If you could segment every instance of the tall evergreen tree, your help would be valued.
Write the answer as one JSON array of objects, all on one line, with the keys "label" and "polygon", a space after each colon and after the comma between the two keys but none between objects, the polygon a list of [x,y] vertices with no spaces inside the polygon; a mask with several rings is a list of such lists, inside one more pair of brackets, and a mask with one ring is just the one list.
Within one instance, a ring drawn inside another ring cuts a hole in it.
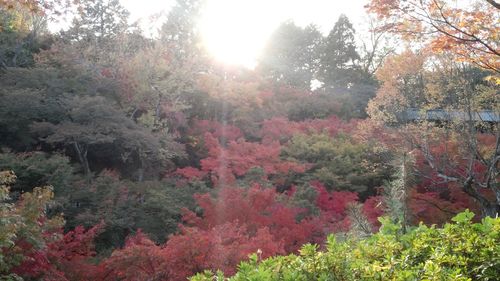
[{"label": "tall evergreen tree", "polygon": [[319,80],[324,83],[324,87],[328,89],[347,89],[352,87],[359,78],[360,70],[358,63],[360,57],[356,50],[356,46],[354,37],[355,31],[349,20],[345,15],[341,15],[326,39],[324,43],[320,58],[320,63],[318,75]]}]

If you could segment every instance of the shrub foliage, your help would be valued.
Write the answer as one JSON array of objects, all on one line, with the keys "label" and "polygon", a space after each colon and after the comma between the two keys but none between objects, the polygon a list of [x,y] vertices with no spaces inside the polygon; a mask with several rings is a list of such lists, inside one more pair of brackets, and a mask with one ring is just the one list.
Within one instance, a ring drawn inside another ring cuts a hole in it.
[{"label": "shrub foliage", "polygon": [[[249,260],[240,264],[237,273],[226,279],[231,281],[254,280],[464,280],[496,280],[500,274],[500,218],[485,218],[479,223],[472,223],[473,213],[467,210],[454,217],[452,223],[445,224],[442,228],[429,227],[422,224],[403,234],[400,226],[392,223],[388,219],[381,218],[382,226],[379,232],[366,239],[360,240],[350,238],[343,240],[330,235],[324,250],[320,250],[318,246],[313,244],[305,244],[298,255],[276,256],[261,261],[258,254],[251,255]],[[223,276],[221,272],[214,273],[206,271],[191,278],[192,281],[214,280]]]}]

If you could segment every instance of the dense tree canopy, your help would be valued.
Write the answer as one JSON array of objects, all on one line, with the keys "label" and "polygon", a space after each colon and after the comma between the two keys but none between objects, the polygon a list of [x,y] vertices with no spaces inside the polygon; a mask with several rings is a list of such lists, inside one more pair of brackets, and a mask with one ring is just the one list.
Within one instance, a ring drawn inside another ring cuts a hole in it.
[{"label": "dense tree canopy", "polygon": [[[205,49],[200,21],[204,12],[205,0],[177,0],[155,32],[148,33],[129,21],[129,13],[118,0],[54,1],[0,1],[0,280],[112,280],[187,280],[213,280],[216,273],[218,280],[271,280],[354,280],[393,279],[494,280],[498,274],[500,191],[500,101],[498,77],[498,4],[494,1],[475,0],[472,5],[452,6],[452,1],[429,0],[423,1],[371,0],[366,7],[373,21],[368,36],[342,14],[325,34],[315,25],[302,26],[290,20],[282,23],[271,35],[254,69],[220,63]],[[51,33],[47,24],[69,11],[68,28]]]}]

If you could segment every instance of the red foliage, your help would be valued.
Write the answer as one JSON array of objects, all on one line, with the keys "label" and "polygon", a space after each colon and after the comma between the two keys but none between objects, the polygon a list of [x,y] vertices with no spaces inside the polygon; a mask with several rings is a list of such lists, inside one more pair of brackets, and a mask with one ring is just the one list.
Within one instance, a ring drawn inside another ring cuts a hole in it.
[{"label": "red foliage", "polygon": [[309,220],[296,221],[296,217],[302,212],[300,209],[289,207],[283,203],[278,201],[278,195],[273,189],[263,188],[255,183],[251,188],[247,189],[237,188],[224,188],[220,189],[216,198],[212,197],[208,194],[198,195],[196,199],[199,206],[204,210],[202,218],[196,217],[192,212],[188,212],[185,217],[185,221],[189,224],[196,227],[207,230],[219,225],[226,223],[237,223],[241,225],[245,225],[249,233],[255,233],[260,229],[265,227],[269,228],[269,232],[275,237],[276,241],[283,241],[284,249],[288,252],[292,252],[296,250],[303,244],[307,242],[313,241],[314,236],[318,235],[316,226]]},{"label": "red foliage", "polygon": [[203,120],[197,121],[191,133],[197,136],[204,135],[204,142],[208,156],[200,161],[201,171],[192,167],[178,169],[176,173],[188,179],[199,179],[208,174],[215,185],[231,185],[235,183],[236,178],[243,176],[253,167],[259,167],[263,169],[266,176],[273,175],[285,175],[290,172],[302,173],[306,170],[305,166],[295,162],[284,161],[280,158],[281,144],[289,140],[294,134],[305,133],[326,132],[332,136],[342,132],[348,132],[355,128],[358,121],[354,120],[347,123],[335,116],[325,119],[318,119],[295,122],[282,118],[274,118],[263,122],[260,134],[262,138],[262,143],[244,141],[241,130],[234,126],[224,125],[214,121]]},{"label": "red foliage", "polygon": [[95,254],[93,241],[96,235],[101,231],[103,224],[99,224],[87,230],[80,226],[54,240],[61,233],[43,233],[48,245],[39,249],[36,248],[26,240],[18,241],[17,246],[23,251],[24,259],[22,263],[16,267],[11,271],[25,278],[31,278],[55,281],[58,280],[64,281],[69,280],[92,280],[93,273],[97,272],[97,267],[88,262],[89,258],[93,257]]},{"label": "red foliage", "polygon": [[328,192],[323,184],[316,181],[310,182],[315,188],[318,193],[316,200],[316,204],[322,211],[338,217],[344,217],[346,214],[346,210],[348,205],[357,201],[358,197],[357,193],[353,192],[345,191],[338,191]]},{"label": "red foliage", "polygon": [[371,119],[364,119],[366,120],[361,120],[357,123],[356,130],[352,132],[352,137],[360,142],[368,142],[372,140],[376,140],[377,144],[390,150],[396,152],[402,150],[406,151],[405,144],[406,144],[405,140],[399,132],[395,129],[389,128],[382,123],[381,122],[377,122]]},{"label": "red foliage", "polygon": [[135,280],[139,281],[146,280],[170,280],[168,274],[167,267],[167,262],[162,248],[156,245],[139,230],[136,235],[128,238],[123,249],[115,250],[109,258],[102,262],[99,280]]},{"label": "red foliage", "polygon": [[381,217],[384,213],[384,209],[383,200],[382,196],[375,196],[368,198],[363,204],[363,212],[365,216],[366,216],[368,220],[374,227],[374,231],[376,230],[380,227],[380,223],[377,218]]},{"label": "red foliage", "polygon": [[[258,252],[261,258],[297,251],[306,242],[322,242],[326,232],[345,228],[347,223],[345,211],[348,204],[357,200],[357,194],[350,192],[328,192],[320,182],[311,182],[318,192],[316,203],[323,213],[320,217],[297,220],[303,211],[297,208],[290,207],[287,201],[290,197],[281,195],[271,188],[264,188],[256,184],[249,188],[232,188],[226,187],[218,189],[216,198],[207,194],[195,196],[198,204],[203,210],[203,217],[187,210],[184,219],[186,226],[182,226],[179,233],[170,237],[166,245],[157,245],[149,239],[140,231],[135,235],[128,238],[123,248],[114,251],[112,255],[97,265],[90,264],[89,259],[95,254],[92,242],[102,226],[98,225],[86,231],[82,227],[78,227],[47,246],[46,251],[32,251],[30,257],[17,271],[30,278],[42,278],[46,280],[144,280],[183,280],[196,273],[207,269],[214,270],[220,269],[227,274],[234,274],[237,264],[243,260],[247,259],[249,254]],[[32,250],[32,246],[26,243],[26,250]]]},{"label": "red foliage", "polygon": [[96,272],[97,267],[89,262],[89,258],[93,257],[96,253],[93,241],[98,234],[103,230],[104,223],[101,223],[87,230],[85,230],[83,226],[78,226],[73,230],[64,235],[61,241],[56,241],[48,245],[48,251],[47,255],[49,259],[55,265],[63,272],[65,277],[69,280],[89,280],[92,273]]},{"label": "red foliage", "polygon": [[169,280],[186,280],[186,278],[198,272],[208,269],[215,270],[219,269],[223,271],[227,274],[234,274],[236,267],[240,261],[247,259],[248,255],[256,252],[260,250],[263,258],[278,254],[284,254],[282,244],[271,234],[267,228],[260,228],[252,235],[245,226],[237,223],[225,223],[208,229],[202,229],[195,227],[183,228],[181,234],[170,237],[164,250],[165,257],[169,264]]},{"label": "red foliage", "polygon": [[289,172],[304,172],[305,167],[299,163],[280,160],[281,146],[278,142],[273,142],[266,145],[252,142],[248,142],[241,138],[236,141],[230,141],[224,148],[215,137],[209,133],[205,133],[205,144],[208,150],[208,157],[200,161],[201,165],[201,170],[210,174],[215,185],[229,185],[234,183],[236,178],[245,175],[252,167],[261,167],[266,175],[275,175],[286,174]]},{"label": "red foliage", "polygon": [[[321,211],[320,216],[316,219],[316,223],[322,227],[322,231],[325,235],[331,233],[341,231],[347,231],[349,228],[349,221],[347,217],[347,209],[348,205],[358,201],[358,196],[356,192],[342,191],[335,191],[329,192],[321,182],[317,181],[313,181],[309,183],[317,190],[316,205]],[[324,243],[321,240],[316,243]]]},{"label": "red foliage", "polygon": [[199,180],[203,178],[207,173],[196,168],[192,167],[184,167],[186,168],[181,168],[177,169],[175,173],[186,178],[190,180]]},{"label": "red foliage", "polygon": [[[10,270],[14,273],[24,278],[46,278],[50,280],[65,280],[63,273],[59,271],[52,265],[47,257],[47,253],[46,249],[36,249],[34,245],[25,240],[16,241],[16,248],[21,252],[23,256],[23,260],[21,264]],[[4,252],[5,255],[9,255],[9,252]]]},{"label": "red foliage", "polygon": [[459,189],[457,186],[450,185],[445,188],[441,188],[436,191],[420,191],[416,189],[411,190],[409,205],[415,223],[422,222],[429,224],[442,224],[450,220],[454,216],[465,209],[469,209],[479,213],[481,213],[477,205],[472,198]]},{"label": "red foliage", "polygon": [[[414,149],[411,153],[415,160],[415,168],[420,176],[416,179],[417,183],[411,191],[409,201],[413,222],[417,224],[421,221],[427,224],[443,224],[456,214],[465,209],[474,210],[480,214],[478,206],[471,197],[463,192],[460,185],[468,176],[468,167],[470,158],[459,140],[451,138],[445,133],[438,131],[433,132],[428,138],[422,139],[419,128],[409,127],[405,134],[381,125],[372,121],[363,121],[360,125],[356,135],[358,139],[365,141],[376,139],[389,150],[405,152],[409,146],[413,147],[417,144],[426,150]],[[478,145],[481,149],[480,154],[493,149],[496,137],[486,134],[477,134]],[[476,182],[483,182],[487,171],[486,166],[476,159],[472,164],[472,174]],[[484,190],[478,187],[478,191],[486,196],[491,196]],[[365,202],[365,206],[371,204],[370,202]]]},{"label": "red foliage", "polygon": [[[468,169],[469,161],[467,156],[463,154],[463,150],[460,146],[460,143],[454,140],[448,140],[441,136],[436,135],[434,141],[429,144],[428,151],[416,150],[412,153],[415,157],[415,164],[420,174],[425,175],[419,178],[419,182],[412,191],[410,199],[410,206],[415,224],[421,221],[428,224],[442,224],[458,213],[466,209],[473,210],[480,213],[477,203],[468,195],[462,189],[463,179],[467,178],[469,173]],[[477,159],[472,164],[472,174],[477,182],[482,182],[485,178],[487,167]],[[493,148],[494,139],[490,136],[478,135],[478,142],[480,142],[483,148]],[[477,190],[484,194],[486,198],[490,195],[480,188]],[[432,164],[428,161],[432,158]]]},{"label": "red foliage", "polygon": [[127,280],[150,280],[155,278],[159,280],[183,280],[196,273],[207,269],[222,270],[227,274],[233,274],[238,263],[247,258],[249,254],[257,252],[261,253],[261,259],[274,255],[295,251],[304,243],[315,241],[318,226],[310,220],[297,221],[296,218],[300,210],[289,207],[278,201],[278,194],[272,189],[266,189],[254,184],[250,189],[230,188],[219,188],[217,197],[212,197],[207,194],[197,196],[198,205],[203,208],[204,214],[201,218],[188,210],[184,218],[188,226],[181,226],[181,231],[177,234],[170,237],[164,247],[157,246],[140,233],[136,236],[129,239],[123,249],[115,251],[103,264],[104,271],[103,280],[112,280],[117,277]]},{"label": "red foliage", "polygon": [[228,141],[234,141],[238,139],[243,137],[243,134],[239,128],[231,125],[225,125],[220,123],[220,122],[208,120],[196,120],[190,134],[199,136],[203,136],[207,133],[210,133],[213,137],[217,139],[221,142]]}]

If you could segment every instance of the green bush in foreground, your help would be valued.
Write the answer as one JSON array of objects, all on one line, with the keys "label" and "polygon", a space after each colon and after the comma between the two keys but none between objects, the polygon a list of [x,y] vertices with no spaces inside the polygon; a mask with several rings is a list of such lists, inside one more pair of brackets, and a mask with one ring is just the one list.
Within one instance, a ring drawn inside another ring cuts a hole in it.
[{"label": "green bush in foreground", "polygon": [[260,261],[257,255],[251,255],[249,260],[240,264],[236,275],[225,279],[222,273],[205,272],[192,277],[191,281],[224,280],[240,281],[263,280],[451,280],[497,280],[500,275],[500,218],[484,218],[481,223],[472,223],[473,213],[466,211],[453,218],[454,223],[446,224],[443,228],[429,227],[422,225],[412,229],[407,234],[401,234],[401,227],[381,218],[383,225],[378,233],[364,240],[351,239],[339,242],[332,234],[328,239],[325,251],[318,251],[318,246],[309,244],[303,246],[299,255],[277,256]]}]

